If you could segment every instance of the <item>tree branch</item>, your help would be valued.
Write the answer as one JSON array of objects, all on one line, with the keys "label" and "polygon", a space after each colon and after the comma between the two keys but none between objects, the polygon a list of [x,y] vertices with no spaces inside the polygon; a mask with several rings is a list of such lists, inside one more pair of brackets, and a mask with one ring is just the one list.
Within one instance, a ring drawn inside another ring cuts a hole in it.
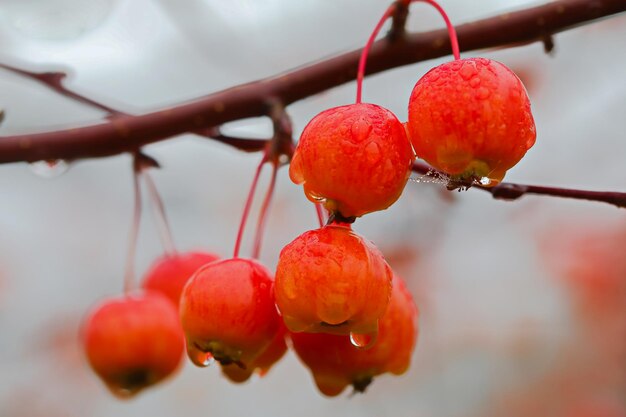
[{"label": "tree branch", "polygon": [[[115,116],[124,115],[131,116],[106,105],[69,89],[63,84],[63,80],[67,77],[67,73],[58,71],[56,72],[44,72],[40,73],[21,69],[11,65],[0,63],[0,67],[6,70],[23,76],[38,81],[59,94],[72,99],[76,101],[101,110],[107,113],[109,119]],[[245,152],[255,152],[263,149],[269,140],[231,137],[224,135],[215,127],[198,129],[190,133],[209,138],[234,147]],[[0,123],[4,113],[0,110]]]},{"label": "tree branch", "polygon": [[[487,187],[471,182],[463,183],[453,181],[447,185],[450,190],[461,188],[467,189],[472,188],[476,188],[489,193],[496,199],[510,201],[519,199],[525,195],[530,194],[600,202],[611,204],[619,208],[626,208],[626,193],[618,192],[593,191],[520,184],[503,182],[496,186],[492,187]],[[446,175],[423,163],[419,162],[415,162],[412,167],[412,171],[426,176],[437,178],[447,178]]]},{"label": "tree branch", "polygon": [[[124,152],[133,152],[143,145],[162,140],[183,133],[214,127],[233,120],[268,115],[273,101],[279,101],[286,105],[355,79],[360,50],[356,50],[270,78],[245,84],[208,95],[195,101],[138,116],[115,114],[107,122],[94,125],[40,133],[0,137],[0,163],[60,159],[73,159],[110,156]],[[622,0],[558,0],[544,5],[464,24],[457,27],[461,48],[465,51],[545,40],[553,34],[599,18],[626,11],[626,2]],[[422,33],[395,35],[395,40],[383,39],[374,44],[368,62],[368,74],[378,73],[392,68],[446,55],[451,51],[445,29]]]}]

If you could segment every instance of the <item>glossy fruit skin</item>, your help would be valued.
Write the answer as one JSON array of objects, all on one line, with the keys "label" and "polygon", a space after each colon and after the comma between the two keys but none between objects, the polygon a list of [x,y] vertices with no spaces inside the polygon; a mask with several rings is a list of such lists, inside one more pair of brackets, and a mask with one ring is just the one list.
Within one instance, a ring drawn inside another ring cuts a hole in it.
[{"label": "glossy fruit skin", "polygon": [[163,255],[154,262],[144,276],[142,280],[142,287],[147,290],[155,290],[160,292],[169,297],[172,301],[178,307],[182,291],[186,283],[199,268],[218,259],[218,255],[204,252],[190,252],[186,253],[177,253],[170,255]]},{"label": "glossy fruit skin", "polygon": [[86,318],[82,329],[83,341],[87,358],[92,368],[114,394],[123,398],[133,396],[141,390],[158,382],[172,374],[180,365],[184,352],[184,336],[177,311],[174,305],[167,297],[155,292],[140,292],[105,300],[93,309]]},{"label": "glossy fruit skin", "polygon": [[535,143],[536,131],[527,93],[521,81],[511,70],[501,63],[483,58],[468,58],[445,63],[432,69],[416,83],[409,101],[407,131],[417,155],[439,170],[458,178],[490,178],[492,187],[500,182],[508,169],[514,166]]},{"label": "glossy fruit skin", "polygon": [[245,370],[235,364],[222,366],[222,372],[230,381],[237,383],[241,383],[246,381],[255,373],[262,377],[266,375],[274,364],[280,360],[287,351],[286,336],[287,331],[281,319],[279,328],[274,338],[261,354],[255,359],[251,363]]},{"label": "glossy fruit skin", "polygon": [[375,376],[388,372],[398,375],[403,374],[409,368],[418,333],[418,311],[410,293],[401,279],[394,275],[392,295],[388,309],[379,321],[379,333],[377,342],[368,350],[354,348],[348,337],[318,333],[295,333],[291,334],[293,348],[299,357],[311,371],[319,390],[327,396],[335,396],[341,393],[348,385],[352,385],[356,391],[364,391]]},{"label": "glossy fruit skin", "polygon": [[289,330],[293,332],[321,332],[348,335],[350,332],[375,335],[377,331],[377,322],[386,310],[391,292],[392,271],[379,250],[370,242],[353,232],[348,225],[333,224],[302,234],[290,243],[281,251],[277,267],[275,291],[277,305]]},{"label": "glossy fruit skin", "polygon": [[244,369],[251,367],[255,359],[261,355],[274,338],[280,326],[280,319],[275,306],[272,277],[267,269],[256,260],[233,258],[210,263],[198,270],[183,289],[180,305],[180,315],[186,338],[189,357],[195,364],[202,366],[197,359],[199,353],[205,352],[210,354],[223,365],[235,364]]},{"label": "glossy fruit skin", "polygon": [[370,212],[386,209],[399,198],[411,173],[411,166],[415,156],[402,124],[390,111],[373,104],[360,103],[332,108],[322,112],[313,118],[304,129],[290,164],[290,178],[294,183],[303,185],[305,194],[313,203],[323,201],[326,208],[331,212],[338,211],[344,217],[358,217]]}]

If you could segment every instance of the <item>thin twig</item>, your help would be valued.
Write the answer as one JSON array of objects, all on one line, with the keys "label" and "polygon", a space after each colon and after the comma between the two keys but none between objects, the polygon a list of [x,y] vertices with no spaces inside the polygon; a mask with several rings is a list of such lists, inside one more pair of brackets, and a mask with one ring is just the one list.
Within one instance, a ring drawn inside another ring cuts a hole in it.
[{"label": "thin twig", "polygon": [[60,94],[67,97],[82,103],[101,110],[107,113],[111,116],[116,115],[122,115],[126,114],[78,93],[67,88],[63,83],[63,81],[68,75],[67,73],[59,71],[49,72],[36,72],[23,69],[4,63],[0,63],[0,67],[6,70],[37,81]]},{"label": "thin twig", "polygon": [[[492,187],[487,187],[476,184],[458,184],[468,188],[475,188],[490,193],[495,199],[511,201],[516,200],[528,194],[548,196],[600,202],[611,204],[619,208],[626,208],[626,193],[620,192],[594,191],[542,186],[520,184],[504,182],[496,186]],[[439,174],[442,178],[446,175],[439,172],[433,168],[421,162],[416,162],[413,166],[413,172],[425,175]]]},{"label": "thin twig", "polygon": [[[70,98],[76,101],[104,111],[108,113],[107,118],[110,118],[116,115],[129,115],[93,99],[78,93],[68,88],[63,82],[67,78],[68,74],[64,72],[57,71],[53,72],[36,72],[27,70],[3,63],[0,63],[1,68],[37,81],[63,96]],[[262,150],[269,140],[265,139],[253,139],[232,137],[224,135],[217,128],[196,129],[190,133],[209,138],[234,147],[245,152],[254,152]],[[4,113],[0,110],[0,123]]]}]

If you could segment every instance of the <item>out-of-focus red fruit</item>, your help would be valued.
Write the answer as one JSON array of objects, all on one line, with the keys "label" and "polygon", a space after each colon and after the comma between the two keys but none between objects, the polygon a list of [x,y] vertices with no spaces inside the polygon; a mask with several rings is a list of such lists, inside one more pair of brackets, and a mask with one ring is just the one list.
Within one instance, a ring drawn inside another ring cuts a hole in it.
[{"label": "out-of-focus red fruit", "polygon": [[281,319],[279,330],[270,344],[245,370],[235,364],[222,366],[222,373],[233,382],[240,383],[247,381],[255,372],[262,377],[268,373],[271,367],[283,357],[287,350],[287,345],[285,340],[286,334],[286,329]]},{"label": "out-of-focus red fruit", "polygon": [[[366,339],[374,339],[378,330],[378,321],[387,308],[391,291],[392,271],[379,250],[370,242],[353,232],[348,225],[332,225],[309,231],[299,236],[281,251],[277,267],[275,292],[277,305],[280,310],[287,328],[293,332],[320,332],[347,335],[352,333],[355,338]],[[358,342],[365,345],[369,342]]]},{"label": "out-of-focus red fruit", "polygon": [[294,183],[303,185],[306,196],[313,202],[322,202],[330,212],[339,211],[343,217],[358,217],[370,212],[386,209],[399,198],[411,173],[411,166],[415,156],[402,124],[390,111],[374,104],[359,103],[332,108],[322,112],[313,118],[305,128],[299,141],[290,165],[290,177]]},{"label": "out-of-focus red fruit", "polygon": [[436,168],[456,178],[469,179],[487,178],[483,185],[497,185],[503,178],[507,170],[514,166],[535,143],[536,131],[528,96],[522,83],[512,71],[501,63],[483,58],[470,58],[452,61],[433,68],[417,82],[410,97],[407,127],[409,137],[418,156]]},{"label": "out-of-focus red fruit", "polygon": [[180,315],[186,338],[189,357],[197,366],[207,366],[211,357],[224,365],[235,364],[243,369],[251,368],[255,359],[261,355],[274,338],[280,327],[280,318],[276,310],[273,289],[273,281],[268,270],[255,260],[235,258],[213,262],[203,267],[193,275],[183,290],[180,303]]},{"label": "out-of-focus red fruit", "polygon": [[379,334],[377,340],[371,348],[366,350],[355,348],[348,337],[318,333],[291,333],[294,351],[310,370],[320,391],[325,395],[332,396],[340,394],[348,385],[352,385],[356,391],[363,392],[375,376],[388,372],[398,375],[402,374],[409,368],[418,333],[417,325],[418,312],[411,295],[400,278],[394,275],[392,296],[387,310],[379,322]]},{"label": "out-of-focus red fruit", "polygon": [[169,297],[176,306],[179,306],[180,296],[185,285],[194,273],[201,267],[206,264],[217,260],[218,256],[210,253],[200,252],[190,252],[188,253],[177,253],[170,255],[165,255],[157,259],[151,266],[142,279],[142,287],[147,290],[155,290],[160,292]]},{"label": "out-of-focus red fruit", "polygon": [[617,401],[611,401],[611,399],[596,399],[591,398],[587,399],[580,399],[572,400],[573,404],[565,409],[567,410],[563,413],[563,417],[626,417],[626,405]]},{"label": "out-of-focus red fruit", "polygon": [[585,312],[585,316],[598,320],[597,314],[616,317],[621,316],[626,308],[626,257],[624,256],[626,244],[626,229],[621,225],[596,223],[582,226],[573,222],[569,224],[559,224],[545,233],[543,249],[548,264],[567,287],[576,302]]},{"label": "out-of-focus red fruit", "polygon": [[170,375],[178,368],[184,354],[184,336],[176,307],[164,296],[155,292],[146,292],[126,295],[105,300],[93,309],[86,318],[83,328],[83,341],[87,358],[92,368],[114,394],[122,398],[132,396],[141,390],[158,382]]}]

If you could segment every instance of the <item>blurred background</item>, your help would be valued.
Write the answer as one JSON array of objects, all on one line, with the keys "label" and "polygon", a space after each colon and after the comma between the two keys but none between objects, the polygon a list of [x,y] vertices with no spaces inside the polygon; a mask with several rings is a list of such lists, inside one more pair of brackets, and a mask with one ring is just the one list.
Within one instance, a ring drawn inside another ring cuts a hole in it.
[{"label": "blurred background", "polygon": [[[131,158],[123,155],[48,168],[23,164],[0,165],[0,417],[225,415],[312,416],[501,416],[626,417],[626,212],[607,205],[528,196],[517,202],[498,202],[482,191],[447,192],[442,185],[411,181],[394,207],[358,220],[354,229],[379,245],[392,267],[405,278],[421,310],[419,339],[411,368],[403,377],[379,376],[365,394],[328,399],[318,393],[308,372],[291,352],[264,377],[238,386],[224,379],[217,368],[199,369],[186,362],[178,375],[128,401],[115,400],[89,369],[77,339],[82,318],[92,304],[121,292],[132,208]],[[185,0],[0,0],[0,61],[32,70],[62,70],[71,72],[66,84],[79,92],[125,112],[140,114],[283,71],[362,46],[389,2],[381,0]],[[626,117],[626,16],[622,15],[556,35],[554,53],[546,55],[541,44],[463,54],[497,59],[516,71],[529,89],[538,131],[537,143],[507,176],[507,181],[587,189],[626,191]],[[243,203],[260,154],[246,154],[207,139],[186,135],[145,147],[164,167],[153,175],[163,197],[179,250],[202,248],[230,257]],[[0,69],[0,106],[6,113],[1,136],[98,122],[104,114],[58,95],[30,80]],[[282,168],[269,220],[261,260],[274,269],[280,249],[302,232],[317,226],[315,210]],[[420,75],[447,58],[388,71],[365,80],[364,99],[387,107],[405,121],[409,94]],[[324,109],[354,101],[354,82],[289,106],[297,136],[310,118]],[[442,1],[455,24],[535,4],[524,0]],[[141,226],[137,263],[139,276],[162,251],[153,219],[146,208]],[[223,130],[232,135],[265,138],[271,134],[271,122],[263,117],[230,124]],[[434,9],[415,3],[409,21],[410,30],[427,30],[444,26]],[[254,229],[250,225],[242,251],[249,254]]]}]

